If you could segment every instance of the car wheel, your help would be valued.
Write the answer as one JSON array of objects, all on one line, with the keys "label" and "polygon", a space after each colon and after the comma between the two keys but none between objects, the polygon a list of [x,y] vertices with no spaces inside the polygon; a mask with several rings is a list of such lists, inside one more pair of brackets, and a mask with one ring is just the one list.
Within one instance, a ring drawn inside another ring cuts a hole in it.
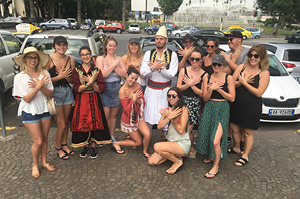
[{"label": "car wheel", "polygon": [[180,37],[180,34],[178,33],[175,34],[176,37]]},{"label": "car wheel", "polygon": [[3,111],[4,105],[5,95],[4,88],[3,90],[2,86],[0,86],[0,93],[1,103],[3,104],[0,104],[0,109],[1,107]]},{"label": "car wheel", "polygon": [[121,29],[117,29],[116,31],[119,35],[120,34],[122,33]]},{"label": "car wheel", "polygon": [[61,30],[65,30],[67,28],[65,26],[61,26],[60,28]]},{"label": "car wheel", "polygon": [[167,30],[167,35],[171,35],[172,31],[171,30]]},{"label": "car wheel", "polygon": [[258,39],[261,37],[257,35],[253,38]]},{"label": "car wheel", "polygon": [[154,34],[153,33],[153,30],[149,30],[146,32],[150,35]]},{"label": "car wheel", "polygon": [[198,39],[197,42],[200,46],[203,46],[204,44],[204,40],[202,39]]},{"label": "car wheel", "polygon": [[243,38],[243,40],[246,40],[247,38],[248,37],[244,35]]},{"label": "car wheel", "polygon": [[41,28],[42,30],[46,30],[48,28],[44,25],[42,25]]}]

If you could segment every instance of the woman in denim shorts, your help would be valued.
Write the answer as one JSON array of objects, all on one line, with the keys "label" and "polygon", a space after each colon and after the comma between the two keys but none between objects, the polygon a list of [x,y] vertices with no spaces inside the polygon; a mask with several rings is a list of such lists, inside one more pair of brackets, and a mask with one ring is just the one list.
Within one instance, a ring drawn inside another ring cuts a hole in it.
[{"label": "woman in denim shorts", "polygon": [[39,157],[41,157],[41,167],[45,168],[49,171],[55,171],[55,167],[46,161],[48,142],[48,135],[51,124],[51,117],[48,111],[46,101],[47,97],[51,97],[53,94],[53,86],[48,71],[42,69],[48,62],[49,56],[39,51],[33,47],[27,47],[22,55],[13,58],[14,62],[21,67],[21,72],[15,76],[14,81],[13,96],[22,98],[18,109],[18,116],[22,116],[22,121],[29,132],[33,140],[33,144],[31,148],[32,158],[33,156],[32,172],[32,176],[36,178],[40,176],[38,165]]},{"label": "woman in denim shorts", "polygon": [[74,154],[74,151],[70,150],[67,145],[67,141],[69,128],[69,118],[74,100],[73,95],[72,89],[68,83],[72,83],[71,74],[75,66],[75,60],[65,54],[68,48],[68,43],[66,38],[62,36],[58,36],[53,39],[53,44],[55,51],[54,53],[50,55],[50,60],[48,66],[48,70],[51,76],[54,88],[53,96],[57,102],[58,108],[58,114],[54,115],[54,118],[57,124],[56,139],[56,146],[57,154],[59,158],[65,160],[69,159],[69,156]]},{"label": "woman in denim shorts", "polygon": [[108,126],[113,143],[115,140],[114,134],[116,123],[117,114],[120,108],[119,94],[119,90],[121,87],[121,78],[125,78],[126,74],[126,67],[121,57],[115,55],[116,52],[117,42],[114,38],[108,37],[104,43],[104,55],[97,58],[96,63],[97,68],[101,69],[106,85],[106,88],[104,93],[100,95],[103,104],[105,115],[107,120]]}]

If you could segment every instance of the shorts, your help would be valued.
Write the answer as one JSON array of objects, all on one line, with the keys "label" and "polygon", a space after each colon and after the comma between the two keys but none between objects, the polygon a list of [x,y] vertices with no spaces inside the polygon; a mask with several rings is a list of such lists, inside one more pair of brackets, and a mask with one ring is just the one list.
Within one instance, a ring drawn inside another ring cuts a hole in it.
[{"label": "shorts", "polygon": [[67,105],[69,105],[73,103],[74,101],[73,93],[71,88],[67,86],[68,87],[64,87],[60,86],[58,87],[54,87],[53,97],[54,97],[58,106]]},{"label": "shorts", "polygon": [[119,90],[121,87],[120,81],[116,81],[114,82],[106,82],[106,88],[103,94],[100,94],[101,100],[104,108],[105,107],[111,107],[120,106],[121,104],[119,98]]},{"label": "shorts", "polygon": [[23,111],[22,112],[22,123],[26,124],[31,123],[38,123],[42,120],[51,119],[51,114],[50,116],[49,112],[46,112],[42,114],[39,114],[33,115],[29,113],[27,113]]}]

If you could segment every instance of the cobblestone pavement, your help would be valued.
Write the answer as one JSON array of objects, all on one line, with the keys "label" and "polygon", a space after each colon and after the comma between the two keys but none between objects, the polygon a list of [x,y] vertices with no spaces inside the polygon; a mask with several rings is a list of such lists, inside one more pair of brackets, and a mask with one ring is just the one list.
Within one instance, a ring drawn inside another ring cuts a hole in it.
[{"label": "cobblestone pavement", "polygon": [[[235,167],[233,164],[240,156],[229,154],[227,159],[221,161],[220,172],[214,179],[206,179],[203,175],[209,170],[212,165],[202,163],[203,157],[198,154],[196,159],[185,158],[183,170],[173,175],[166,174],[165,170],[169,168],[171,163],[167,162],[159,166],[149,166],[146,160],[142,155],[142,148],[123,147],[125,154],[119,155],[111,151],[111,144],[98,148],[99,156],[95,159],[78,157],[80,149],[75,149],[76,154],[68,160],[61,160],[57,157],[54,144],[54,137],[56,129],[54,124],[50,131],[49,140],[48,161],[56,166],[57,170],[53,173],[40,168],[41,175],[39,179],[34,179],[31,175],[31,164],[32,160],[30,150],[32,140],[25,127],[19,125],[16,129],[7,131],[9,136],[5,138],[0,137],[0,198],[223,198],[270,198],[274,199],[291,198],[299,198],[300,169],[300,136],[291,131],[288,135],[280,136],[280,132],[274,132],[274,136],[272,134],[259,131],[255,133],[255,143],[248,164],[242,168]],[[163,140],[161,131],[154,130],[150,150],[152,152],[153,143]],[[124,134],[117,131],[117,138],[122,139]]]}]

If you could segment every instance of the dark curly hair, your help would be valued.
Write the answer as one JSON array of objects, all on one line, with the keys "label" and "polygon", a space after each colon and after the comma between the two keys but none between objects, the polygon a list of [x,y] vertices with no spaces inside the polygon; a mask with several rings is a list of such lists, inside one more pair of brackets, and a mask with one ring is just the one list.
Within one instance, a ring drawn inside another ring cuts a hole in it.
[{"label": "dark curly hair", "polygon": [[[179,107],[180,108],[181,108],[185,105],[184,103],[184,99],[182,94],[179,88],[177,87],[172,87],[168,90],[167,94],[171,91],[175,91],[177,94],[179,99],[177,103],[174,108],[175,109]],[[172,106],[168,101],[168,106],[170,107]]]}]

